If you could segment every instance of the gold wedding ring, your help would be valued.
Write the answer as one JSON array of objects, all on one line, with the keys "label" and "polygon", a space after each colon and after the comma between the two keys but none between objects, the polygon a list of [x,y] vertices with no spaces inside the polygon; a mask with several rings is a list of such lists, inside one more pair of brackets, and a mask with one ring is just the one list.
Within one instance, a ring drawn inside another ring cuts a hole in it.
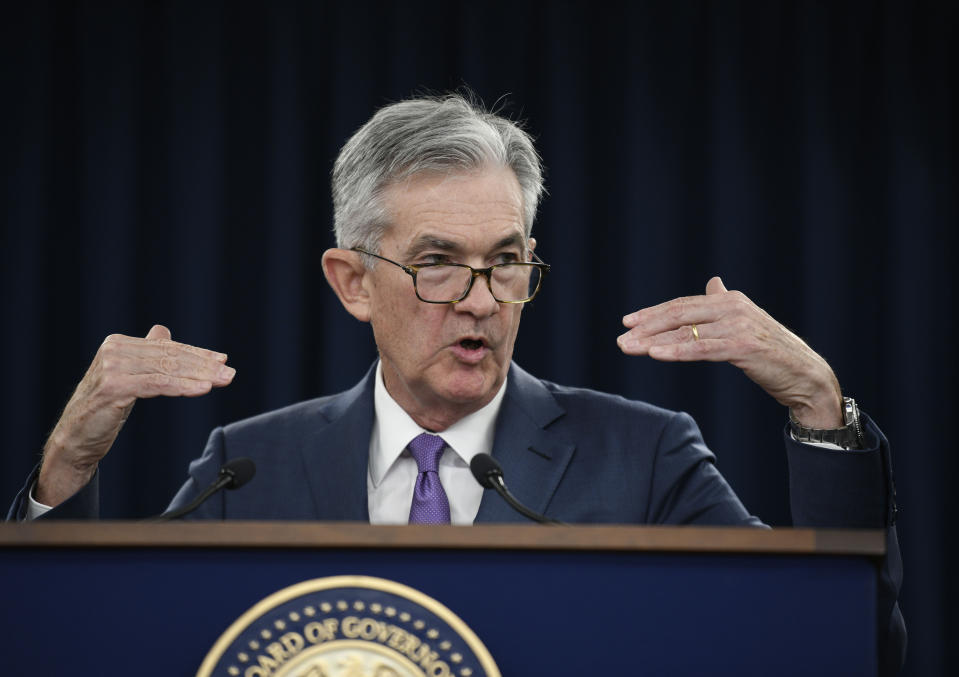
[{"label": "gold wedding ring", "polygon": [[696,341],[700,340],[698,329],[696,324],[692,324],[691,329],[694,341]]}]

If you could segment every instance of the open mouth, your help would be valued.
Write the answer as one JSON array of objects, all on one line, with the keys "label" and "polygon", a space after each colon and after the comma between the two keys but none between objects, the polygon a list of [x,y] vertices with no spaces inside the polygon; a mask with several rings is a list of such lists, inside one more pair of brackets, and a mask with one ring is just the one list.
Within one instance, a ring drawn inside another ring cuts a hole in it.
[{"label": "open mouth", "polygon": [[478,350],[484,346],[484,342],[480,340],[468,339],[464,339],[459,342],[459,345],[466,350]]}]

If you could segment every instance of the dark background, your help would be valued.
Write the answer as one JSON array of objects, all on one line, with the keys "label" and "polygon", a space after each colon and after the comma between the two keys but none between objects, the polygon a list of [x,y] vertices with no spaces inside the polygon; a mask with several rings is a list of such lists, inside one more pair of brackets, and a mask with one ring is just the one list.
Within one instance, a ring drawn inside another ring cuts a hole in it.
[{"label": "dark background", "polygon": [[38,457],[44,438],[102,340],[109,332],[142,335],[158,321],[182,341],[227,352],[238,373],[233,386],[201,399],[139,402],[113,451],[101,464],[104,517],[140,517],[163,510],[213,426],[352,385],[375,357],[369,330],[344,313],[323,279],[319,256],[332,242],[328,176],[339,146],[379,106],[426,89],[443,91],[467,84],[490,104],[506,95],[505,112],[526,119],[546,162],[548,195],[534,230],[541,256],[554,267],[540,298],[526,311],[515,359],[539,377],[609,391],[692,412],[746,506],[771,524],[788,524],[787,471],[780,436],[786,413],[730,365],[666,364],[621,355],[615,344],[622,314],[678,296],[699,293],[715,273],[809,341],[834,367],[842,385],[877,420],[893,444],[906,577],[901,602],[911,636],[906,675],[945,675],[959,669],[956,645],[956,550],[950,544],[957,451],[948,434],[955,411],[954,231],[956,224],[957,11],[953,2],[657,2],[629,4],[526,2],[352,2],[207,3],[203,2],[25,3],[0,18],[0,151],[3,278],[1,495],[12,498]]}]

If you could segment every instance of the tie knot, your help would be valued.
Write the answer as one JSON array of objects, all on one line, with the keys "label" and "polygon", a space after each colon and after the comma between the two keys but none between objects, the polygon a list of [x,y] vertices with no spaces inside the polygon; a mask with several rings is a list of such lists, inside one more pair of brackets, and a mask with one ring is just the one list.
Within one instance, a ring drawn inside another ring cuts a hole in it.
[{"label": "tie knot", "polygon": [[427,433],[422,433],[415,438],[409,443],[408,447],[410,451],[417,463],[419,472],[437,472],[439,459],[446,445],[444,441],[440,436]]}]

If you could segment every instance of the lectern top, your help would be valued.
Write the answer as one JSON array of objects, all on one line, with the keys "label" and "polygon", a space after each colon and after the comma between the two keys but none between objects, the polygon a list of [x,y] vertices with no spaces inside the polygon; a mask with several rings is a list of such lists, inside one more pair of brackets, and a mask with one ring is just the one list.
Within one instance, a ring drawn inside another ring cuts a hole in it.
[{"label": "lectern top", "polygon": [[787,554],[854,555],[881,557],[885,552],[885,533],[881,530],[727,527],[674,527],[617,525],[559,526],[521,525],[430,526],[373,526],[361,523],[275,522],[185,522],[161,524],[147,524],[135,522],[94,522],[39,521],[19,524],[0,524],[0,547],[55,547],[314,548],[492,549],[573,551],[578,550]]}]

